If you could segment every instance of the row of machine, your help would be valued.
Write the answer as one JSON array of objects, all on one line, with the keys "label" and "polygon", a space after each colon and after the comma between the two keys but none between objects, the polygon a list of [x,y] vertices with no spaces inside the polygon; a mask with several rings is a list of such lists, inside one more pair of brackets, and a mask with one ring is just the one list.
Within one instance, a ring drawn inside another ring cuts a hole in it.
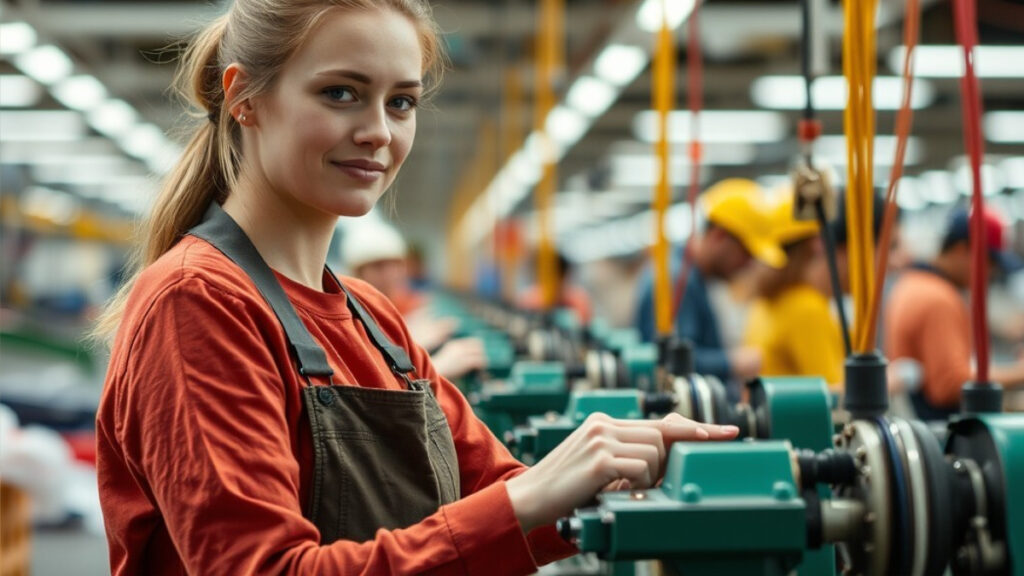
[{"label": "row of machine", "polygon": [[966,390],[968,413],[942,424],[888,417],[884,359],[876,355],[854,355],[846,363],[846,389],[841,408],[821,378],[763,378],[748,382],[742,403],[716,378],[695,374],[688,344],[667,339],[657,344],[642,343],[634,330],[614,330],[597,322],[583,327],[567,309],[539,315],[455,295],[439,295],[433,304],[437,313],[459,318],[462,334],[482,338],[491,368],[459,383],[482,420],[527,464],[541,459],[595,411],[619,418],[647,418],[675,412],[700,422],[737,425],[741,441],[718,443],[676,443],[671,446],[664,480],[654,489],[603,493],[594,505],[558,522],[561,535],[605,561],[600,570],[630,574],[639,560],[657,560],[661,571],[686,575],[944,575],[1024,575],[1024,415],[1000,414],[998,389]]}]

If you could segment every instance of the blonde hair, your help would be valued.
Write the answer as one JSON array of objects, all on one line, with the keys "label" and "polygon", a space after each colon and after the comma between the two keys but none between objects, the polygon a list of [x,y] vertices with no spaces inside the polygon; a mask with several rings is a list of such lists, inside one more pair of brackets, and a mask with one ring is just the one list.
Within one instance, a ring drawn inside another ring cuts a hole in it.
[{"label": "blonde hair", "polygon": [[[149,216],[140,228],[135,251],[130,261],[128,278],[104,310],[91,334],[93,342],[109,343],[121,320],[129,294],[142,270],[172,248],[190,228],[197,224],[211,201],[222,203],[236,184],[241,157],[240,129],[230,110],[232,105],[270,90],[286,64],[328,12],[334,9],[355,10],[393,10],[409,18],[417,28],[422,51],[427,95],[438,85],[447,61],[437,26],[427,0],[236,0],[228,12],[211,23],[194,39],[183,56],[174,82],[178,93],[196,113],[192,115],[198,122],[180,160],[166,178]],[[232,63],[238,63],[247,73],[247,83],[234,102],[226,102],[222,82],[223,71]]]}]

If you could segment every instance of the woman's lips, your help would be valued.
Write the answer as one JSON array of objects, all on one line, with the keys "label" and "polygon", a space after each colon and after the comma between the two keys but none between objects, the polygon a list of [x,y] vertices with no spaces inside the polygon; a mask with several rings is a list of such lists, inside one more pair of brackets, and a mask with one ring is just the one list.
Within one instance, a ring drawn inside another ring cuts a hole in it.
[{"label": "woman's lips", "polygon": [[377,181],[383,177],[384,173],[384,167],[382,164],[363,161],[355,161],[351,162],[332,162],[332,164],[339,168],[344,174],[357,181],[367,183],[372,183]]}]

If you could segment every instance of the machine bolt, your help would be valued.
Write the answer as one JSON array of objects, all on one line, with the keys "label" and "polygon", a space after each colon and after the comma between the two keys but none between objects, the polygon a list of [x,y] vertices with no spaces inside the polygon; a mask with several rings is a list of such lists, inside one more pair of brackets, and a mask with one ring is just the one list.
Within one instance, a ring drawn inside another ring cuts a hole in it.
[{"label": "machine bolt", "polygon": [[833,444],[833,445],[837,447],[841,446],[842,442],[842,436],[839,434],[834,434],[832,438]]},{"label": "machine bolt", "polygon": [[773,496],[776,500],[785,501],[792,499],[794,495],[793,487],[790,483],[782,481],[773,483]]},{"label": "machine bolt", "polygon": [[702,497],[702,493],[701,489],[697,484],[691,483],[687,483],[682,486],[681,493],[683,501],[689,503],[695,503],[700,501]]},{"label": "machine bolt", "polygon": [[852,439],[855,434],[853,427],[848,424],[844,426],[842,431],[842,435],[846,440]]},{"label": "machine bolt", "polygon": [[857,448],[855,452],[855,456],[858,462],[862,464],[866,462],[867,456],[867,451],[866,447],[862,446]]}]

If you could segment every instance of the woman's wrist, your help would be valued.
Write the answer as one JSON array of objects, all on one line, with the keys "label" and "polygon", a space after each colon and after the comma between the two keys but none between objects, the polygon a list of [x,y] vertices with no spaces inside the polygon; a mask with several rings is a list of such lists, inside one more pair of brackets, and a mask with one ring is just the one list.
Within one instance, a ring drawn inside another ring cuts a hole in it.
[{"label": "woman's wrist", "polygon": [[525,535],[543,523],[540,517],[540,511],[536,506],[536,500],[529,486],[529,480],[522,474],[505,481],[506,490],[515,515]]}]

